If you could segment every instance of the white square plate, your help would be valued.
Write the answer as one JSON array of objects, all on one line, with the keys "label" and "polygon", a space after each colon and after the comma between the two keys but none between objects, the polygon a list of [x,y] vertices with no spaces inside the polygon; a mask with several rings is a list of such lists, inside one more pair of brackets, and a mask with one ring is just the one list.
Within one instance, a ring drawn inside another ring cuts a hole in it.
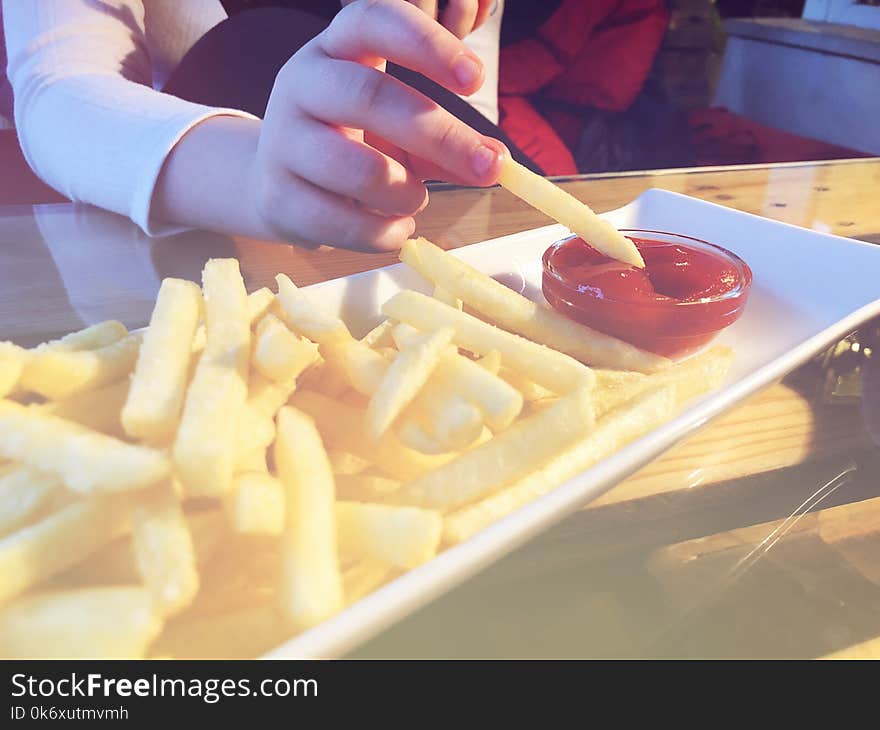
[{"label": "white square plate", "polygon": [[[267,656],[274,658],[337,657],[455,586],[607,490],[726,409],[805,362],[816,353],[880,313],[880,246],[810,231],[661,190],[649,190],[627,206],[603,215],[618,227],[673,232],[713,242],[736,252],[751,266],[754,276],[752,292],[743,317],[719,338],[734,348],[736,358],[726,383],[716,391],[693,402],[680,415],[575,478],[416,569],[406,573],[330,619],[274,649]],[[546,247],[569,232],[560,226],[549,226],[461,248],[454,255],[534,298],[540,298],[541,256]],[[310,291],[341,314],[358,335],[379,322],[379,306],[402,287],[425,290],[425,282],[408,268],[398,265],[314,285]]]}]

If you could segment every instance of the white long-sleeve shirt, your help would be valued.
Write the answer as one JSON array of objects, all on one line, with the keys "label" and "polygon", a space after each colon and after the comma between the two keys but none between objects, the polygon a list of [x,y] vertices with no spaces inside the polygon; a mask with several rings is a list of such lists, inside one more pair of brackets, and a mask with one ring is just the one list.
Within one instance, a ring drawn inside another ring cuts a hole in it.
[{"label": "white long-sleeve shirt", "polygon": [[[151,236],[167,231],[149,216],[154,188],[164,161],[178,140],[201,120],[218,115],[251,116],[239,110],[214,108],[188,102],[158,91],[183,56],[202,35],[227,16],[219,0],[2,0],[2,16],[9,77],[15,101],[14,120],[21,146],[29,165],[43,180],[72,200],[89,203],[130,217]],[[481,91],[467,100],[492,120],[497,121],[497,70],[501,7],[488,22],[465,41],[487,64],[487,82]]]}]

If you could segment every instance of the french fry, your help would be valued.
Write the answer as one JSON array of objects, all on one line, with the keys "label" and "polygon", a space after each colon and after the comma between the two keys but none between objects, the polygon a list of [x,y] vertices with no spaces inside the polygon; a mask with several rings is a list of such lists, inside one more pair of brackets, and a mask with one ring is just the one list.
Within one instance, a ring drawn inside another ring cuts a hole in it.
[{"label": "french fry", "polygon": [[483,444],[467,451],[445,465],[403,486],[386,498],[389,503],[419,506],[448,512],[484,497],[500,489],[521,474],[538,467],[566,449],[592,430],[594,423],[590,394],[588,388],[582,388],[562,399],[552,407],[522,420]]},{"label": "french fry", "polygon": [[220,659],[253,658],[284,642],[290,636],[290,630],[274,605],[270,603],[262,603],[222,613],[192,618],[185,616],[170,621],[163,633],[150,648],[150,656],[159,658],[168,657],[178,659]]},{"label": "french fry", "polygon": [[454,458],[452,454],[436,455],[425,455],[403,446],[393,432],[388,432],[375,443],[365,438],[365,415],[363,411],[339,402],[313,391],[299,390],[291,398],[291,404],[312,417],[326,440],[337,448],[351,453],[374,464],[385,473],[400,480],[411,480]]},{"label": "french fry", "polygon": [[385,319],[361,338],[361,342],[372,348],[377,348],[390,346],[394,343],[391,334],[395,324],[392,320]]},{"label": "french fry", "polygon": [[[264,287],[249,294],[247,298],[247,308],[249,323],[252,326],[271,308],[275,301],[275,294],[269,289]],[[204,348],[207,341],[207,333],[204,324],[200,324],[197,328],[194,334],[192,348],[193,354],[201,352]]]},{"label": "french fry", "polygon": [[259,413],[250,403],[245,403],[240,412],[239,418],[237,438],[234,442],[235,457],[234,468],[236,472],[248,471],[254,460],[254,455],[261,452],[265,455],[265,451],[272,443],[275,438],[276,430],[273,417]]},{"label": "french fry", "polygon": [[4,536],[23,525],[42,510],[62,488],[61,482],[56,477],[38,472],[26,467],[12,463],[4,466],[0,466],[0,537]]},{"label": "french fry", "polygon": [[412,420],[405,420],[396,428],[396,433],[401,443],[407,447],[424,454],[441,454],[450,451],[450,447],[429,433],[419,422]]},{"label": "french fry", "polygon": [[496,431],[501,431],[508,427],[520,413],[523,405],[523,398],[517,390],[503,380],[475,362],[461,355],[444,356],[437,373],[443,377],[467,400],[478,406],[483,413],[487,426]]},{"label": "french fry", "polygon": [[281,482],[267,472],[247,472],[236,475],[233,490],[225,498],[225,508],[232,528],[239,534],[277,536],[283,533],[285,514],[285,493]]},{"label": "french fry", "polygon": [[388,368],[383,378],[370,401],[366,411],[367,435],[376,440],[387,431],[403,410],[416,396],[423,387],[437,366],[444,351],[450,343],[454,333],[451,328],[443,328],[429,334],[422,335],[404,348]]},{"label": "french fry", "polygon": [[589,468],[628,442],[634,440],[670,417],[676,404],[674,386],[665,386],[643,393],[641,397],[613,411],[598,421],[595,430],[571,444],[547,463],[529,472],[523,471],[519,477],[502,490],[478,502],[463,507],[447,515],[444,524],[444,543],[457,544],[501,518],[536,498],[548,492]]},{"label": "french fry", "polygon": [[501,353],[497,350],[492,350],[485,355],[477,360],[477,363],[486,370],[494,375],[498,375],[500,371],[502,363]]},{"label": "french fry", "polygon": [[79,493],[115,492],[134,490],[157,484],[168,475],[170,465],[164,453],[145,447],[129,444],[58,417],[45,415],[36,408],[23,406],[9,401],[0,401],[0,456],[13,459],[31,468],[57,477],[69,488]]},{"label": "french fry", "polygon": [[74,565],[100,547],[130,529],[130,499],[114,497],[79,501],[62,508],[57,512],[0,540],[0,605],[6,603],[31,587]]},{"label": "french fry", "polygon": [[436,299],[454,308],[461,310],[463,309],[463,303],[461,299],[453,295],[449,290],[442,286],[435,284],[432,295]]},{"label": "french fry", "polygon": [[264,417],[273,418],[277,412],[287,401],[297,386],[299,373],[282,382],[277,382],[264,377],[258,373],[252,372],[249,379],[248,394],[246,405],[251,409],[253,413]]},{"label": "french fry", "polygon": [[263,287],[250,293],[247,298],[247,302],[248,318],[251,325],[261,320],[264,315],[268,312],[275,301],[275,294],[267,287]]},{"label": "french fry", "polygon": [[321,345],[350,342],[354,339],[343,321],[325,310],[304,291],[300,289],[284,274],[280,274],[275,277],[278,284],[278,293],[277,297],[288,325],[296,332]]},{"label": "french fry", "polygon": [[510,385],[520,393],[525,402],[533,402],[555,397],[554,393],[545,388],[517,372],[511,369],[502,366],[498,374],[500,378]]},{"label": "french fry", "polygon": [[376,392],[390,365],[389,361],[379,352],[369,347],[360,341],[354,339],[344,342],[332,342],[321,346],[321,352],[331,371],[336,374],[348,385],[364,395],[371,396]]},{"label": "french fry", "polygon": [[10,342],[0,342],[0,398],[4,398],[13,391],[18,383],[28,358],[29,354],[26,350]]},{"label": "french fry", "polygon": [[386,563],[377,560],[363,559],[357,561],[343,571],[343,580],[345,601],[346,605],[351,605],[370,593],[394,576],[395,570]]},{"label": "french fry", "polygon": [[436,554],[442,530],[443,521],[439,512],[413,507],[403,507],[342,501],[336,503],[335,508],[339,554],[343,560],[347,556],[372,558],[405,569],[415,567],[428,560]]},{"label": "french fry", "polygon": [[[401,251],[401,259],[431,281],[449,291],[494,324],[589,364],[650,372],[663,368],[670,363],[666,358],[639,349],[627,343],[584,326],[546,306],[538,304],[474,268],[423,238],[407,240]],[[512,361],[508,364],[519,370]]]},{"label": "french fry", "polygon": [[336,477],[347,475],[355,475],[360,474],[370,467],[370,461],[362,457],[343,450],[332,449],[328,451],[328,458],[330,462],[332,471]]},{"label": "french fry", "polygon": [[378,502],[401,487],[401,482],[390,478],[371,474],[334,474],[337,500],[348,500],[370,502]]},{"label": "french fry", "polygon": [[484,417],[482,411],[454,390],[455,385],[448,377],[439,377],[435,374],[408,410],[409,417],[402,420],[396,431],[402,443],[424,453],[439,453],[466,449],[479,435],[483,428]]},{"label": "french fry", "polygon": [[[294,330],[320,345],[321,354],[327,362],[327,374],[333,379],[341,379],[359,392],[369,396],[374,394],[389,365],[388,361],[366,343],[353,337],[342,320],[324,310],[305,292],[297,287],[282,273],[276,277],[279,286],[278,299],[288,325]],[[321,386],[321,390],[331,395],[339,395],[331,389]]]},{"label": "french fry", "polygon": [[278,433],[274,449],[274,455],[279,477],[285,492],[285,529],[280,539],[282,562],[279,601],[288,623],[295,629],[305,629],[338,611],[343,605],[342,585],[336,552],[336,533],[334,511],[334,480],[322,441],[314,422],[308,416],[293,408],[283,407],[278,415]]},{"label": "french fry", "polygon": [[40,592],[24,597],[0,610],[0,655],[6,658],[29,659],[61,658],[78,659],[90,658],[119,659],[141,658],[161,630],[162,622],[153,610],[149,593],[141,587],[128,586]]},{"label": "french fry", "polygon": [[166,277],[162,282],[152,314],[149,326],[145,332],[127,397],[121,416],[123,427],[130,437],[157,444],[169,442],[173,437],[179,421],[189,376],[192,353],[192,342],[202,308],[201,291],[193,282]]},{"label": "french fry", "polygon": [[[432,414],[429,420],[440,423],[445,420],[450,423],[457,422],[450,414],[440,417],[453,393],[459,393],[467,400],[480,406],[490,427],[496,430],[503,430],[519,415],[524,400],[515,389],[482,365],[459,354],[453,347],[451,352],[444,353],[428,386],[419,396],[417,410]],[[400,346],[404,347],[420,336],[419,331],[405,324],[399,324],[394,328],[393,333]],[[448,440],[437,427],[435,434],[440,441]],[[501,355],[496,349],[490,353],[493,358]]]},{"label": "french fry", "polygon": [[[121,585],[138,583],[141,579],[137,564],[131,535],[124,535],[109,542],[72,567],[57,576],[54,582],[65,586],[102,585]],[[215,508],[184,515],[191,535],[197,565],[203,567],[209,562],[221,547],[221,543],[229,537],[229,528],[222,510]]]},{"label": "french fry", "polygon": [[132,519],[132,542],[135,559],[142,582],[151,595],[158,614],[165,617],[178,613],[191,603],[198,591],[199,583],[193,539],[179,502],[170,482],[153,489],[142,495],[133,508]]},{"label": "french fry", "polygon": [[624,385],[628,385],[634,382],[642,380],[646,377],[643,373],[632,371],[612,369],[594,368],[594,373],[597,379],[596,384],[597,389],[612,388],[616,388]]},{"label": "french fry", "polygon": [[93,390],[87,391],[63,400],[46,402],[36,406],[41,412],[77,423],[90,429],[121,438],[126,437],[121,421],[121,412],[128,396],[130,381],[125,378],[109,385]]},{"label": "french fry", "polygon": [[667,385],[675,385],[678,402],[681,403],[712,388],[718,387],[726,375],[732,359],[732,350],[724,346],[716,346],[675,364],[670,368],[639,379],[633,379],[628,382],[620,381],[617,387],[608,387],[595,393],[595,407],[598,415],[604,414],[613,408],[634,398],[650,389]]},{"label": "french fry", "polygon": [[382,310],[385,315],[407,323],[421,330],[429,331],[441,327],[452,327],[455,331],[455,341],[457,345],[477,354],[484,355],[493,350],[499,350],[505,363],[535,381],[559,394],[565,394],[584,386],[593,386],[594,377],[590,369],[571,357],[494,326],[415,291],[400,291],[384,304]]},{"label": "french fry", "polygon": [[507,156],[503,163],[498,182],[510,192],[571,230],[595,248],[609,257],[643,268],[645,264],[635,245],[608,222],[596,215],[592,209],[547,179],[538,175]]},{"label": "french fry", "polygon": [[36,350],[51,349],[70,351],[95,350],[103,348],[123,339],[129,334],[127,329],[120,321],[108,320],[87,327],[81,330],[70,333],[57,340],[40,345]]},{"label": "french fry", "polygon": [[239,421],[247,395],[248,360],[250,352],[250,330],[248,316],[247,297],[237,261],[233,259],[213,259],[204,266],[203,279],[207,332],[207,341],[186,396],[183,413],[173,447],[173,460],[177,475],[187,493],[192,496],[215,496],[225,494],[231,488],[236,456],[235,441],[238,434]]},{"label": "french fry", "polygon": [[137,332],[98,349],[90,350],[76,350],[59,346],[42,346],[30,351],[30,356],[22,373],[19,384],[23,390],[36,393],[50,399],[64,399],[117,381],[126,377],[134,368],[141,345],[142,335]]},{"label": "french fry", "polygon": [[267,314],[258,322],[252,357],[252,363],[256,370],[265,377],[278,382],[288,382],[318,360],[318,346],[293,334],[281,320],[272,314]]}]

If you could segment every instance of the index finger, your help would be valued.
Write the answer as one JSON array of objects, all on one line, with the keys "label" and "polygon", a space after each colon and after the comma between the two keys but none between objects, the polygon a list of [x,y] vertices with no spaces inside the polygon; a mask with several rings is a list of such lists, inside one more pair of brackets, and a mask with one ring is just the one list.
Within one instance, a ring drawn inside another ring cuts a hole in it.
[{"label": "index finger", "polygon": [[319,49],[332,58],[376,66],[387,60],[422,74],[457,94],[470,95],[482,86],[484,75],[483,64],[477,55],[452,33],[416,7],[402,0],[363,0],[345,7],[317,40]]}]

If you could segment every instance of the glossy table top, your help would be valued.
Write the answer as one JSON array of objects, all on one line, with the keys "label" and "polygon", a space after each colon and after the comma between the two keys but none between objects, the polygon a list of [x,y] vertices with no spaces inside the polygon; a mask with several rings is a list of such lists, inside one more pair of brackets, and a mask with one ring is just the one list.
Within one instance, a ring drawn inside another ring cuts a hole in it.
[{"label": "glossy table top", "polygon": [[[430,657],[753,656],[814,657],[842,651],[844,655],[880,656],[880,590],[880,452],[867,434],[865,418],[880,421],[880,404],[868,405],[861,396],[862,375],[879,360],[864,357],[880,340],[873,324],[845,343],[736,408],[543,536],[358,650],[355,656]],[[238,256],[249,290],[271,283],[280,270],[302,285],[392,263],[396,257],[321,249],[311,250],[197,232],[149,240],[127,220],[85,207],[60,205],[0,209],[0,338],[31,345],[96,321],[116,317],[131,327],[146,324],[160,280],[167,275],[198,280],[205,260],[217,256]],[[668,189],[804,227],[880,243],[880,159],[619,174],[570,179],[560,183],[598,211],[619,207],[651,187]],[[473,190],[438,186],[419,222],[419,233],[448,248],[540,226],[550,221],[501,189]]]}]

